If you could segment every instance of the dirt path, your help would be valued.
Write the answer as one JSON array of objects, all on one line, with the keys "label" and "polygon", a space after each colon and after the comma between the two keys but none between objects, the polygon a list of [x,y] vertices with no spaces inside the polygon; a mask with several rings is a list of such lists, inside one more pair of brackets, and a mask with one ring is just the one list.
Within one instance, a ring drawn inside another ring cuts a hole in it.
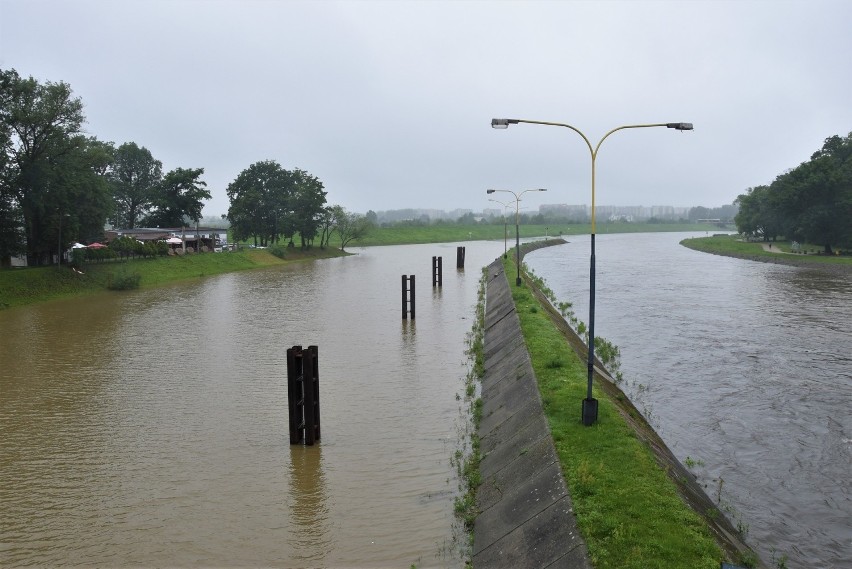
[{"label": "dirt path", "polygon": [[794,254],[792,253],[783,251],[778,248],[776,244],[775,248],[771,243],[763,243],[762,246],[763,250],[771,253],[784,254]]}]

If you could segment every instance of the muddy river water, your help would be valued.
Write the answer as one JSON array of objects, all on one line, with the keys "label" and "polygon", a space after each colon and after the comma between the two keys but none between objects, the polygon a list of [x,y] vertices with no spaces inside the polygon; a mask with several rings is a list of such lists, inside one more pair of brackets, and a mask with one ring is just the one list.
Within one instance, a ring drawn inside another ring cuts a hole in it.
[{"label": "muddy river water", "polygon": [[[216,276],[195,283],[51,303],[0,312],[0,566],[139,566],[456,567],[452,503],[458,485],[450,457],[458,446],[462,384],[466,374],[465,337],[471,328],[481,268],[503,252],[503,243],[466,243],[466,271],[455,270],[456,244],[355,249],[358,255],[295,266]],[[625,387],[680,459],[693,461],[693,470],[768,561],[786,554],[788,567],[849,568],[852,547],[852,278],[840,275],[702,254],[679,246],[680,234],[599,235],[596,332],[620,346]],[[286,348],[295,345],[319,345],[323,441],[314,447],[290,446],[287,433]],[[588,236],[578,236],[568,244],[528,254],[526,261],[585,321],[588,292]],[[417,319],[401,319],[402,274],[417,276]],[[443,256],[443,288],[431,288],[431,256]]]},{"label": "muddy river water", "polygon": [[[472,327],[481,269],[502,253],[504,243],[466,243],[465,271],[456,270],[456,244],[353,249],[358,255],[287,267],[221,275],[190,284],[58,302],[0,312],[0,566],[132,566],[445,567],[459,566],[453,543],[453,501],[458,485],[450,460],[459,442],[460,402],[467,365],[464,339]],[[322,417],[322,442],[312,447],[289,446],[285,350],[294,345],[318,345]],[[401,277],[416,274],[416,320],[401,318]],[[431,287],[431,256],[443,257],[443,287]]]}]

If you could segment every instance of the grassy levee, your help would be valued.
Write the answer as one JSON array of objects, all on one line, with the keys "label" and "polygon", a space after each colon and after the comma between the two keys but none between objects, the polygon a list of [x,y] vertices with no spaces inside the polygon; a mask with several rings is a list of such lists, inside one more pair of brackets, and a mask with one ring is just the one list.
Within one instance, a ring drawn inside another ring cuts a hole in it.
[{"label": "grassy levee", "polygon": [[[580,421],[582,399],[586,397],[587,367],[578,350],[586,348],[573,332],[539,289],[547,286],[527,274],[526,285],[512,288],[513,297],[561,465],[575,508],[576,515],[593,563],[597,569],[653,568],[718,569],[722,560],[748,567],[763,567],[758,556],[743,543],[732,526],[698,487],[690,473],[669,451],[617,386],[598,377],[594,395],[599,401],[599,421],[587,428]],[[504,260],[506,274],[515,274],[513,255]]]},{"label": "grassy levee", "polygon": [[[350,248],[369,246],[421,243],[446,243],[473,240],[503,240],[507,233],[509,247],[514,244],[515,236],[514,216],[512,217],[504,233],[504,224],[482,224],[472,225],[438,224],[418,226],[414,225],[402,225],[374,228],[366,237],[353,242],[346,247]],[[612,233],[664,232],[693,231],[708,231],[708,225],[693,223],[668,223],[662,224],[640,223],[597,223],[597,234]],[[520,224],[519,233],[521,238],[568,235],[590,234],[590,224],[563,223],[543,225],[533,224]]]},{"label": "grassy levee", "polygon": [[[148,287],[169,282],[296,261],[330,257],[345,254],[339,250],[340,240],[331,239],[331,248],[302,251],[298,248],[288,249],[284,261],[270,254],[265,250],[245,250],[235,253],[190,255],[155,259],[140,259],[122,262],[89,263],[84,266],[82,275],[67,268],[43,267],[0,270],[0,309],[9,308],[49,300],[102,292],[116,279],[128,274],[138,274],[141,288]],[[494,240],[505,239],[503,224],[477,225],[434,224],[374,228],[368,236],[347,245],[347,249],[351,250],[366,246],[424,243],[444,243],[474,240]],[[708,226],[699,224],[600,223],[598,233],[682,231],[704,231]],[[591,230],[588,224],[523,225],[519,226],[521,237],[586,234]],[[508,227],[508,245],[512,245],[514,237],[514,226],[510,223]]]},{"label": "grassy levee", "polygon": [[26,268],[0,271],[0,309],[11,308],[44,301],[105,292],[115,280],[123,275],[134,274],[139,276],[139,286],[143,288],[218,274],[284,264],[294,262],[343,255],[339,250],[331,249],[324,250],[314,249],[303,252],[299,250],[288,251],[284,259],[279,258],[264,250],[245,249],[238,252],[214,253],[84,264],[81,274],[66,266]]},{"label": "grassy levee", "polygon": [[751,242],[743,241],[738,235],[715,235],[717,236],[685,239],[680,242],[683,246],[699,251],[720,255],[757,261],[795,266],[819,268],[843,272],[852,271],[852,256],[844,255],[829,255],[815,254],[823,248],[810,244],[804,244],[801,250],[807,250],[810,254],[792,254],[790,241],[772,242],[772,250],[768,251],[764,249],[762,242]]}]

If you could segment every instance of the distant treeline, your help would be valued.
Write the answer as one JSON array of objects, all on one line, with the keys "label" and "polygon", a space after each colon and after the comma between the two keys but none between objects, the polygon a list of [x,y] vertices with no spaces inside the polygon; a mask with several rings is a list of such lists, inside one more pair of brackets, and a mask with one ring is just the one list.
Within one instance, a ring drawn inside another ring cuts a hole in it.
[{"label": "distant treeline", "polygon": [[84,131],[85,116],[82,102],[65,82],[43,82],[21,76],[14,70],[0,70],[0,244],[0,266],[10,266],[11,256],[26,255],[29,266],[50,263],[75,240],[89,242],[102,239],[106,222],[130,228],[142,223],[150,227],[178,226],[201,217],[202,201],[211,197],[202,179],[204,168],[179,168],[163,173],[161,163],[146,149],[131,142],[119,145],[99,140]]},{"label": "distant treeline", "polygon": [[[477,214],[469,210],[455,210],[451,212],[431,209],[416,209],[411,208],[377,212],[370,210],[364,216],[376,226],[385,227],[408,226],[453,225],[504,224],[504,215],[487,211]],[[622,223],[678,224],[710,220],[717,220],[721,223],[732,223],[739,208],[735,203],[718,207],[707,207],[699,206],[690,208],[685,216],[654,216],[638,219],[630,219],[629,216],[617,215],[603,220]],[[519,213],[520,224],[529,225],[586,224],[590,222],[589,214],[581,212],[562,213],[554,209],[550,209],[545,212],[533,213]],[[508,212],[505,218],[508,223],[515,224],[515,212]]]}]

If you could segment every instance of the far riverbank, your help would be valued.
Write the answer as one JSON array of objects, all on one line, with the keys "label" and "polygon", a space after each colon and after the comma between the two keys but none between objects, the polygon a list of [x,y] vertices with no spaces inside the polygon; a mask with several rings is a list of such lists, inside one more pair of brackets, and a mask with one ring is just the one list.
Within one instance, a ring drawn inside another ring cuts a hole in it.
[{"label": "far riverbank", "polygon": [[[218,274],[334,257],[350,254],[339,249],[339,240],[332,239],[331,248],[310,248],[304,251],[298,248],[288,248],[284,259],[272,255],[267,249],[246,248],[224,254],[203,254],[151,259],[134,259],[102,263],[86,263],[80,272],[74,271],[68,266],[35,267],[0,270],[0,310],[52,300],[104,293],[116,279],[139,274],[139,288],[145,288]],[[377,227],[366,236],[347,245],[350,250],[370,246],[458,242],[483,240],[514,239],[514,229],[509,225],[480,224],[472,225],[448,224],[400,225],[392,227]],[[705,230],[707,225],[670,223],[660,224],[606,223],[599,225],[600,233],[619,233]],[[520,236],[526,238],[534,237],[583,234],[590,232],[588,224],[541,225],[529,224],[519,226]]]},{"label": "far riverbank", "polygon": [[844,255],[797,254],[790,251],[790,242],[772,242],[772,248],[764,247],[764,243],[743,241],[738,235],[713,235],[715,236],[685,239],[679,244],[694,250],[725,256],[763,262],[810,268],[847,274],[852,273],[852,256]]},{"label": "far riverbank", "polygon": [[0,271],[0,310],[53,300],[84,296],[107,292],[114,282],[129,275],[138,276],[138,288],[147,288],[219,274],[288,264],[341,256],[347,254],[337,249],[288,250],[284,258],[280,258],[263,249],[242,249],[235,252],[201,254],[152,258],[140,258],[99,263],[85,263],[80,270],[71,269],[70,265],[11,269]]}]

